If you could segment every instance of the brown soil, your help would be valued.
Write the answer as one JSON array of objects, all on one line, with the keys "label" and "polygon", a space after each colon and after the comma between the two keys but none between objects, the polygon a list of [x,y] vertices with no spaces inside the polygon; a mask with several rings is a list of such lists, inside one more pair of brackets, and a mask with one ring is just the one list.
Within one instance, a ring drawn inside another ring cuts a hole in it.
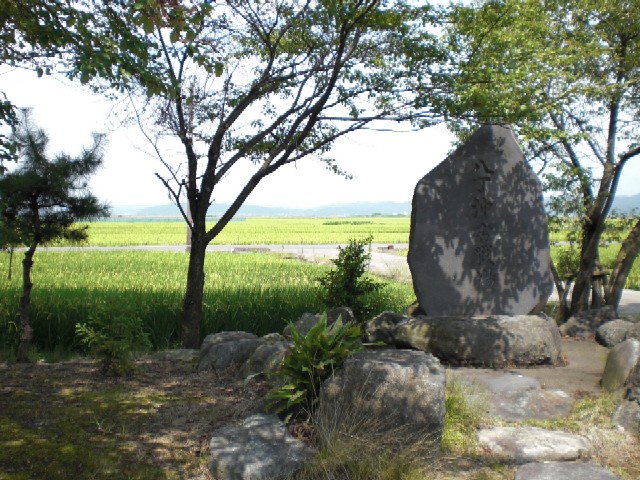
[{"label": "brown soil", "polygon": [[560,389],[572,394],[589,393],[596,394],[601,392],[600,381],[606,362],[609,350],[595,342],[593,338],[584,340],[566,337],[562,339],[563,365],[554,367],[543,367],[509,370],[537,379],[541,384],[543,388],[552,389]]},{"label": "brown soil", "polygon": [[[129,379],[110,379],[99,376],[97,363],[85,358],[52,364],[0,364],[0,480],[12,480],[37,478],[58,479],[104,478],[175,479],[211,480],[207,465],[209,440],[213,431],[261,410],[269,384],[259,378],[247,383],[238,377],[236,369],[196,373],[190,364],[156,355],[136,360],[136,373]],[[594,342],[565,339],[563,343],[568,365],[561,367],[547,367],[516,370],[521,373],[539,379],[545,388],[560,388],[578,397],[599,392],[598,382],[604,367],[607,350]],[[444,456],[441,461],[439,478],[481,478],[512,479],[514,470],[510,465],[499,473],[479,464],[477,459]],[[77,457],[60,464],[59,456],[71,446],[83,448]],[[294,426],[295,434],[304,439],[311,437],[313,433],[303,424]],[[77,429],[67,432],[64,424],[73,424]],[[70,462],[84,465],[69,468]]]},{"label": "brown soil", "polygon": [[[264,381],[254,379],[248,386],[238,379],[236,370],[196,373],[188,363],[149,357],[136,361],[136,373],[129,379],[110,379],[99,376],[97,363],[84,359],[48,364],[0,364],[0,446],[0,451],[0,479],[45,478],[173,478],[210,479],[206,465],[209,438],[215,429],[246,417],[260,409],[268,386]],[[79,442],[85,443],[86,451],[75,461],[88,464],[77,468],[84,473],[78,476],[61,466],[58,471],[46,465],[48,452],[42,450],[50,447],[52,457]],[[98,443],[115,450],[117,445],[126,445],[126,451],[118,446],[117,451],[122,452],[122,458],[109,462],[95,460],[90,456],[103,454],[100,450],[91,450]],[[65,426],[71,422],[83,430],[66,433]],[[42,445],[32,455],[28,442]],[[109,474],[113,469],[122,474],[128,469],[133,473],[123,476]],[[147,464],[145,468],[131,466],[135,461]],[[14,456],[6,449],[6,445],[16,448]],[[28,468],[32,475],[23,476]]]}]

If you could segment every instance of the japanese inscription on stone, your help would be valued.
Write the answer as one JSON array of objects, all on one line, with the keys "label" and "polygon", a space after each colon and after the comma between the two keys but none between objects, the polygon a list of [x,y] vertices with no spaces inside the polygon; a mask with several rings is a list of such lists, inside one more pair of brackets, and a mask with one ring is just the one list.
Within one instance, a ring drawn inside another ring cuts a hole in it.
[{"label": "japanese inscription on stone", "polygon": [[476,131],[472,137],[418,182],[414,192],[408,262],[412,273],[415,292],[421,307],[430,315],[528,314],[542,307],[552,290],[548,236],[540,182],[526,163],[510,128],[502,125],[485,125]]}]

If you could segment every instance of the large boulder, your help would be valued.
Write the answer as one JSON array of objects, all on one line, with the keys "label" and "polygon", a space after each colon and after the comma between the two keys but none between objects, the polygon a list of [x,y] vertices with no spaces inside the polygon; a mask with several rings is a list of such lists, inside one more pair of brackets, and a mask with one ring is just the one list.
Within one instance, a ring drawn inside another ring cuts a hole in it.
[{"label": "large boulder", "polygon": [[319,424],[334,431],[343,431],[358,435],[367,435],[375,441],[394,443],[403,447],[412,444],[425,444],[435,457],[441,441],[444,419],[445,372],[439,361],[431,355],[423,352],[406,350],[375,350],[357,353],[346,361],[343,368],[323,384],[320,393],[318,411]]},{"label": "large boulder", "polygon": [[274,373],[280,369],[284,359],[289,351],[291,343],[279,335],[280,339],[276,337],[267,338],[263,337],[264,343],[258,346],[248,359],[242,366],[240,372],[243,377],[258,374],[264,374],[269,375]]},{"label": "large boulder", "polygon": [[625,340],[630,329],[630,328],[634,326],[634,323],[621,319],[616,319],[607,322],[601,325],[597,329],[595,338],[597,342],[606,347],[611,348]]},{"label": "large boulder", "polygon": [[217,480],[251,480],[282,479],[289,478],[291,474],[300,469],[307,460],[315,454],[314,450],[290,435],[284,423],[279,420],[277,416],[273,415],[256,414],[244,420],[241,425],[226,427],[215,432],[210,442],[210,456],[209,469]]},{"label": "large boulder", "polygon": [[632,372],[640,361],[640,340],[632,339],[628,339],[615,346],[609,353],[603,374],[601,384],[604,389],[610,391],[614,391],[622,388],[626,386]]},{"label": "large boulder", "polygon": [[226,368],[234,364],[240,364],[245,362],[264,341],[257,336],[248,332],[236,331],[231,332],[224,332],[208,335],[204,340],[201,347],[196,370],[201,371]]},{"label": "large boulder", "polygon": [[418,302],[429,316],[522,315],[540,312],[553,290],[547,222],[540,180],[527,163],[510,126],[491,124],[481,126],[468,140],[420,180],[415,187],[412,206],[408,261]]},{"label": "large boulder", "polygon": [[[305,336],[318,321],[322,314],[317,313],[315,314],[306,312],[297,320],[293,324],[297,332],[303,336]],[[338,307],[326,311],[327,321],[327,326],[332,325],[339,317],[343,323],[352,322],[355,320],[354,314],[350,308],[346,307]],[[289,324],[283,329],[283,336],[288,339],[291,339],[291,329]]]},{"label": "large boulder", "polygon": [[365,340],[370,343],[383,342],[390,345],[394,343],[393,333],[397,325],[401,322],[405,322],[409,320],[408,316],[389,311],[384,311],[366,323],[364,328]]},{"label": "large boulder", "polygon": [[581,312],[575,316],[569,318],[566,323],[560,326],[560,331],[561,335],[565,336],[585,338],[595,335],[597,329],[603,324],[612,320],[616,319],[616,313],[613,306],[606,306],[601,308],[588,310]]},{"label": "large boulder", "polygon": [[445,363],[453,365],[469,365],[495,367],[549,364],[554,365],[560,360],[561,350],[561,340],[556,323],[551,319],[543,315],[528,315],[506,316],[497,315],[493,316],[458,317],[416,317],[404,322],[399,323],[394,331],[394,340],[397,346],[406,346],[429,352]]}]

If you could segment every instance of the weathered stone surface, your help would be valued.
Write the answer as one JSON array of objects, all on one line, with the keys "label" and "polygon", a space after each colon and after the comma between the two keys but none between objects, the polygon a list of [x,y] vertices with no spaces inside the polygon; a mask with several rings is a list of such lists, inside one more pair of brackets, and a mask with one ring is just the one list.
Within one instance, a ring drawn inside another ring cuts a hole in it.
[{"label": "weathered stone surface", "polygon": [[566,323],[560,326],[560,333],[565,336],[586,338],[594,335],[599,326],[616,318],[616,314],[615,309],[611,306],[606,306],[601,308],[584,311],[575,316],[569,318]]},{"label": "weathered stone surface", "polygon": [[625,340],[628,339],[635,339],[640,340],[640,323],[635,323],[634,325],[630,327],[625,336]]},{"label": "weathered stone surface", "polygon": [[544,210],[541,183],[525,161],[511,129],[503,125],[484,125],[475,132],[470,139],[418,182],[414,191],[408,260],[418,301],[429,316],[462,315],[519,315],[539,312],[553,290],[546,215]]},{"label": "weathered stone surface", "polygon": [[537,419],[541,420],[566,417],[570,414],[574,402],[571,396],[567,393],[561,390],[546,390],[538,389],[510,393],[499,395],[493,395],[490,405],[490,413],[504,420],[511,421],[520,421],[530,419]]},{"label": "weathered stone surface", "polygon": [[445,371],[436,358],[423,352],[407,350],[376,350],[357,353],[345,362],[343,370],[337,373],[322,385],[319,402],[319,422],[323,425],[353,433],[368,434],[380,439],[381,434],[400,441],[405,445],[414,442],[427,442],[434,445],[434,456],[440,445],[444,420]]},{"label": "weathered stone surface", "polygon": [[634,324],[631,322],[621,319],[616,319],[607,322],[599,326],[596,331],[596,341],[602,345],[611,348],[625,340],[628,331]]},{"label": "weathered stone surface", "polygon": [[601,383],[602,388],[606,390],[613,391],[623,387],[626,383],[632,371],[640,361],[640,340],[633,339],[629,339],[620,343],[610,350],[604,370]]},{"label": "weathered stone surface", "polygon": [[569,462],[565,463],[555,462],[549,463],[529,463],[521,466],[516,470],[515,480],[619,480],[619,478],[609,471],[599,466],[593,464],[578,462]]},{"label": "weathered stone surface", "polygon": [[546,430],[534,427],[497,427],[492,429],[481,430],[478,435],[479,443],[489,455],[499,460],[517,463],[576,460],[586,455],[591,450],[591,443],[584,437],[563,432]]},{"label": "weathered stone surface", "polygon": [[640,434],[640,405],[637,400],[624,399],[618,406],[612,417],[612,422],[628,431],[633,432],[636,434]]},{"label": "weathered stone surface", "polygon": [[561,353],[561,339],[555,321],[543,315],[497,316],[478,316],[469,318],[451,317],[416,317],[399,324],[394,331],[394,342],[400,346],[409,346],[432,353],[442,361],[448,364],[499,367],[507,365],[523,366],[556,363]]},{"label": "weathered stone surface", "polygon": [[[319,318],[317,314],[309,313],[308,312],[303,314],[300,318],[293,323],[296,330],[303,336],[305,336],[317,322]],[[286,339],[291,339],[291,328],[288,324],[283,330],[282,334]]]},{"label": "weathered stone surface", "polygon": [[364,328],[365,338],[367,342],[383,342],[389,344],[393,344],[393,332],[398,323],[409,320],[408,316],[389,311],[385,311],[380,314],[366,323]]},{"label": "weathered stone surface", "polygon": [[[351,309],[347,307],[336,307],[338,308],[331,309],[326,312],[327,318],[327,326],[332,325],[339,317],[343,323],[353,322],[355,318]],[[294,325],[297,331],[303,336],[305,336],[317,322],[321,315],[322,314],[304,313],[299,319],[294,322]],[[291,337],[290,327],[288,324],[283,331],[283,336],[290,340]]]},{"label": "weathered stone surface", "polygon": [[540,389],[541,385],[539,381],[533,378],[518,374],[509,372],[505,373],[492,370],[488,370],[468,368],[460,368],[452,371],[459,372],[459,376],[479,385],[487,390],[490,394],[511,394]]},{"label": "weathered stone surface", "polygon": [[263,344],[259,345],[249,358],[242,366],[240,372],[243,377],[260,373],[267,374],[271,374],[277,371],[280,367],[290,347],[291,342],[285,340],[283,341],[272,342],[266,341]]},{"label": "weathered stone surface", "polygon": [[226,427],[215,432],[210,442],[210,458],[209,467],[215,478],[221,480],[261,480],[286,478],[300,468],[315,452],[302,442],[292,437],[287,430],[286,426],[274,415],[257,414],[246,419],[238,426]]},{"label": "weathered stone surface", "polygon": [[197,371],[225,368],[233,364],[244,363],[252,354],[264,341],[255,335],[247,332],[235,331],[237,332],[224,332],[208,335],[203,341],[197,366]]}]

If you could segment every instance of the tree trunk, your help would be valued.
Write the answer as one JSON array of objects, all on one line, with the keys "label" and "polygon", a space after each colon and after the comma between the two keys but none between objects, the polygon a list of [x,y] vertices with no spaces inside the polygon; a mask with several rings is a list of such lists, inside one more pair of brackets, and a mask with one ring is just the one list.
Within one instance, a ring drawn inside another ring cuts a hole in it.
[{"label": "tree trunk", "polygon": [[33,285],[31,281],[30,273],[33,263],[33,258],[36,247],[34,243],[26,252],[22,262],[23,266],[23,285],[22,294],[20,298],[20,340],[17,353],[17,361],[25,363],[30,362],[29,355],[33,338],[33,332],[29,318],[29,312],[30,296]]},{"label": "tree trunk", "polygon": [[189,263],[187,277],[186,289],[183,303],[182,316],[182,344],[183,348],[196,349],[200,348],[200,328],[203,316],[203,294],[205,278],[204,266],[207,243],[202,232],[194,228],[189,256]]},{"label": "tree trunk", "polygon": [[558,272],[553,261],[551,261],[551,270],[559,300],[558,305],[558,309],[555,318],[558,321],[564,322],[566,320],[567,310],[567,285],[565,285]]},{"label": "tree trunk", "polygon": [[617,312],[621,295],[629,273],[637,256],[640,251],[640,218],[630,232],[622,244],[619,251],[611,274],[609,283],[606,287],[605,292],[606,303],[613,306]]}]

